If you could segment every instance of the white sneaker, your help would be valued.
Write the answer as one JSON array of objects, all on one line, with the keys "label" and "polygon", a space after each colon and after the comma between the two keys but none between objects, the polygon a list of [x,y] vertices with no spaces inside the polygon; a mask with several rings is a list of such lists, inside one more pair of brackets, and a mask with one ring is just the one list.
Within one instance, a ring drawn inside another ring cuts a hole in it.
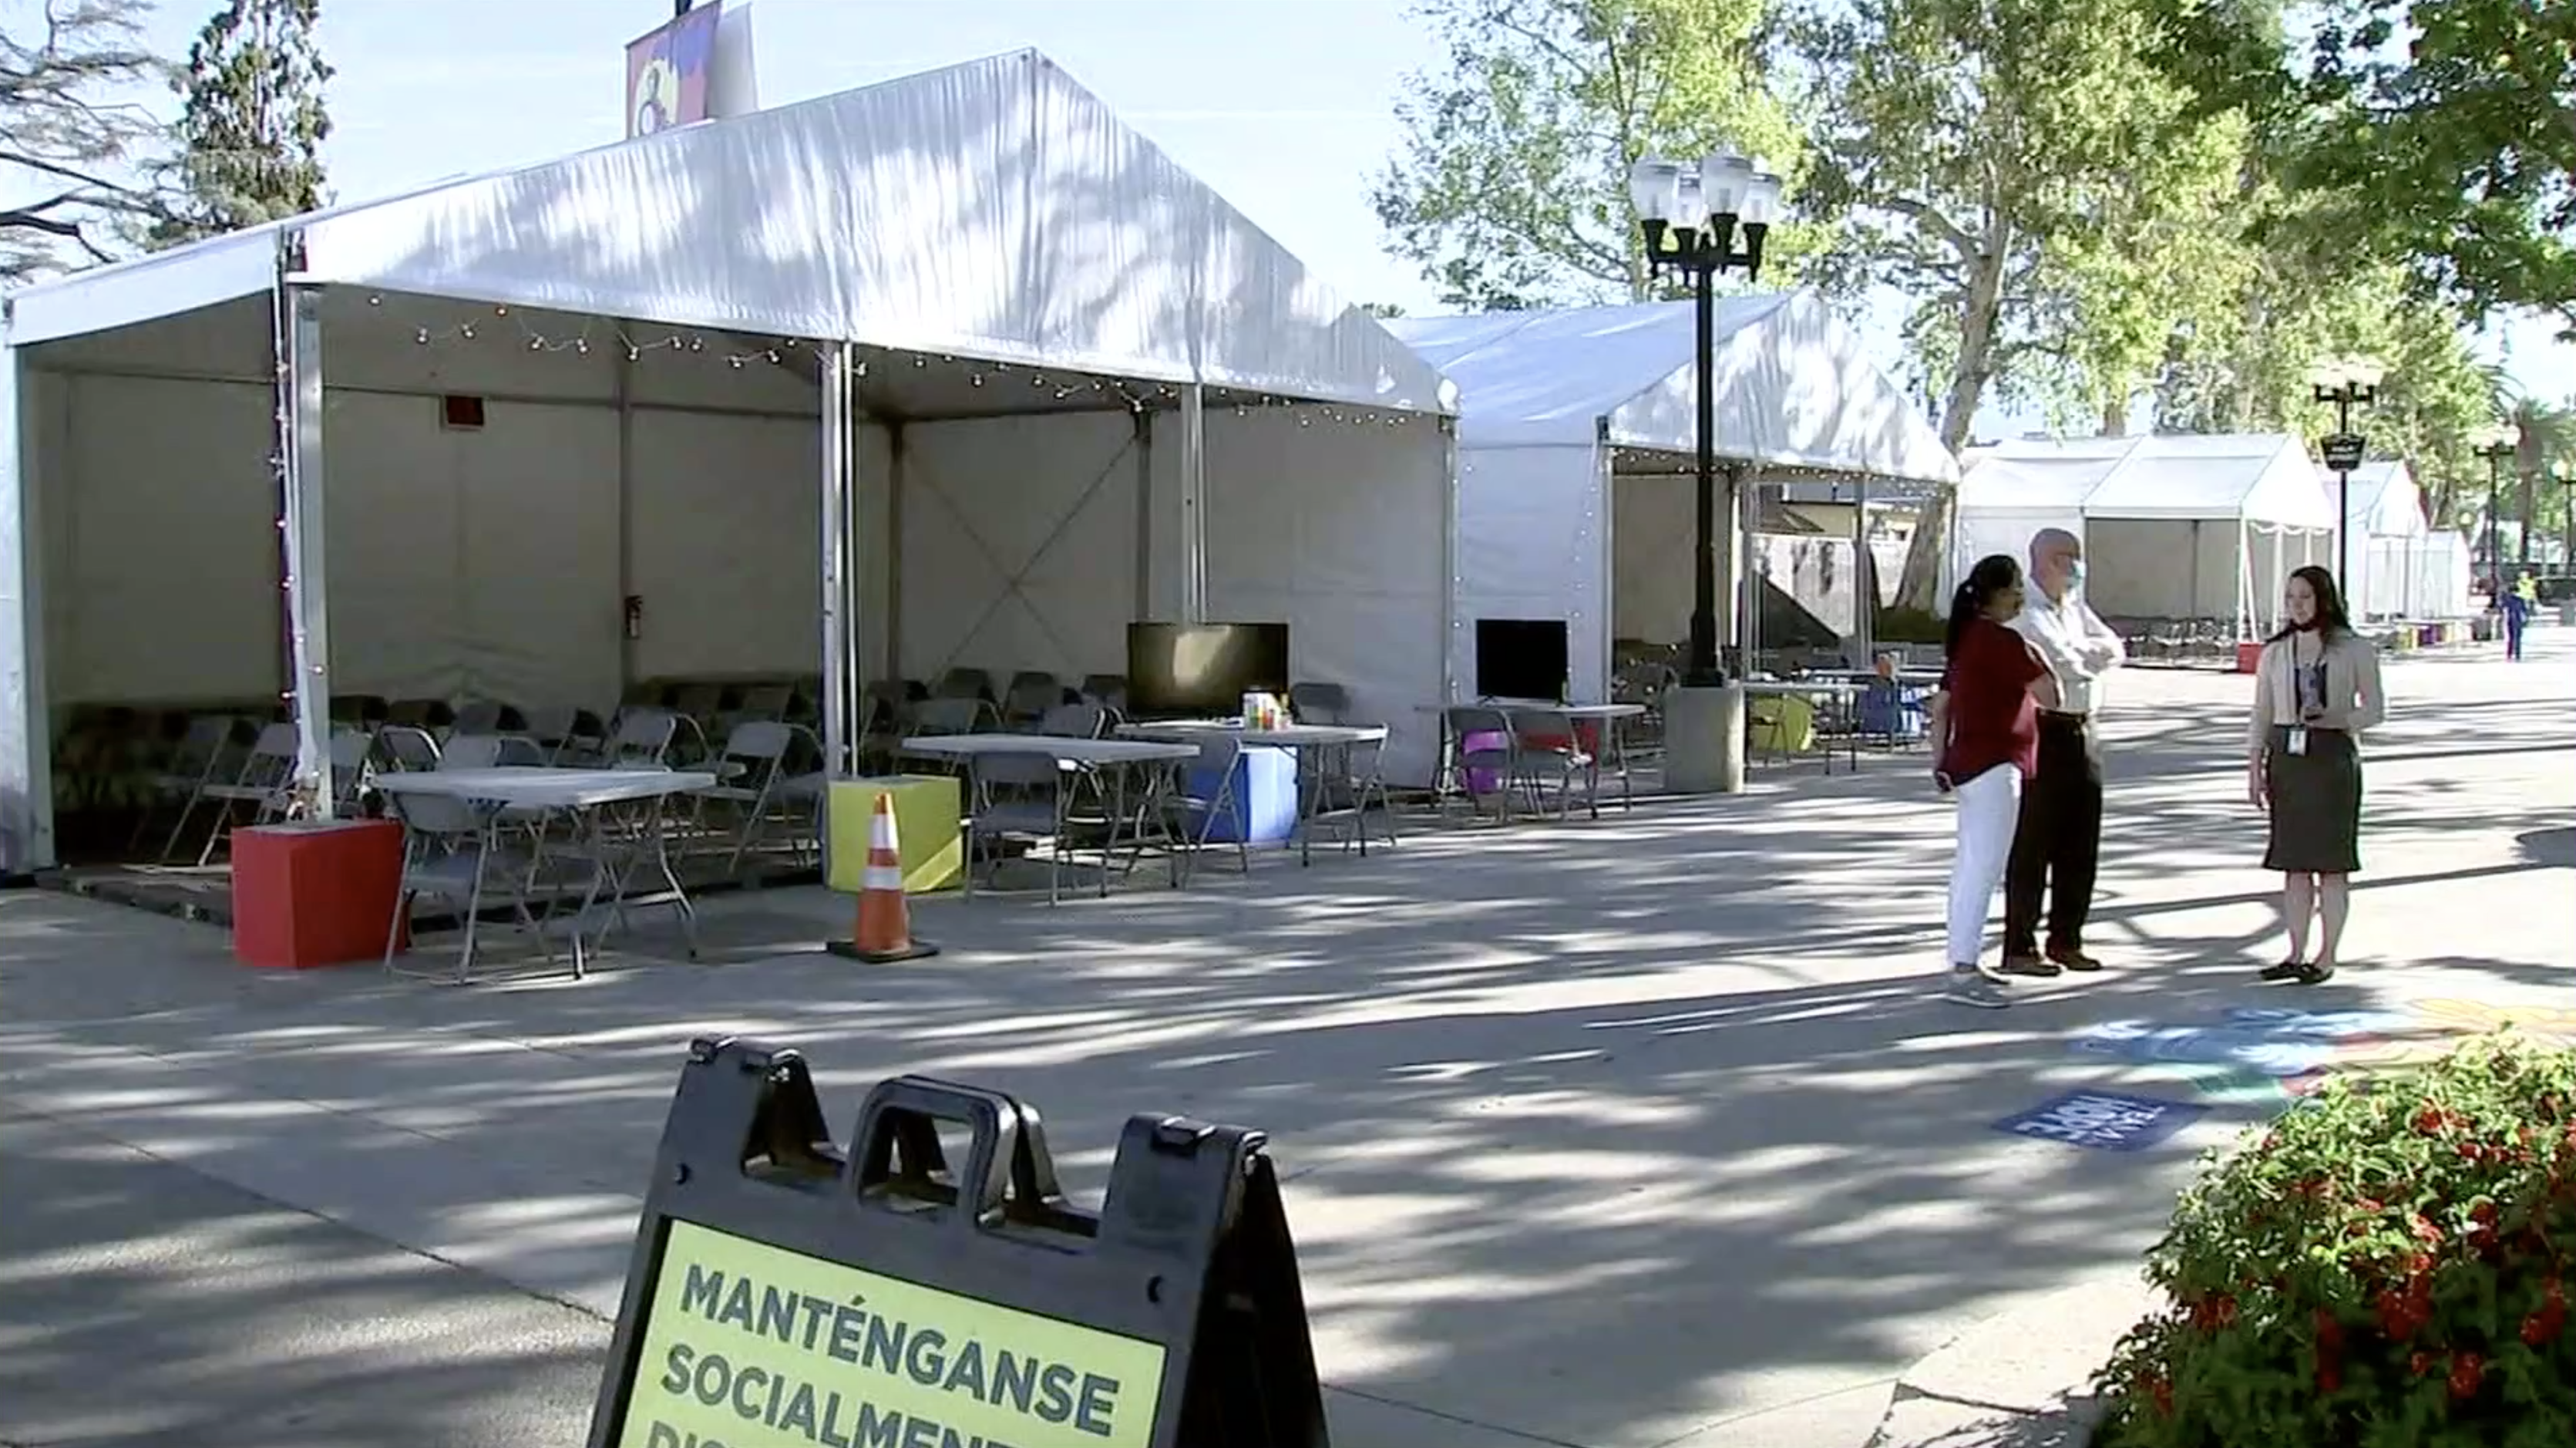
[{"label": "white sneaker", "polygon": [[1943,995],[1950,1002],[1983,1009],[2003,1009],[2010,1005],[2010,995],[2004,985],[1977,968],[1957,967],[1949,971]]}]

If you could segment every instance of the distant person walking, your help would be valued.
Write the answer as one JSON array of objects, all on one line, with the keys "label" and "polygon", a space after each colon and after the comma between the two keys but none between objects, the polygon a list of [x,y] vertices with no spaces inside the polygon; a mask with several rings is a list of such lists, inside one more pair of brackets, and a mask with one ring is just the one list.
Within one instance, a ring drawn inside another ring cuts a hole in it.
[{"label": "distant person walking", "polygon": [[1946,663],[1941,690],[1933,699],[1930,722],[1936,787],[1956,797],[1956,841],[1947,909],[1948,999],[1989,1010],[2010,1004],[2003,983],[1980,964],[1986,921],[2012,849],[2024,784],[2037,768],[2039,743],[2035,688],[2054,699],[2048,671],[2030,644],[2007,625],[2023,608],[2024,581],[2020,566],[2006,554],[1980,560],[1953,596],[1946,631]]},{"label": "distant person walking", "polygon": [[[2101,964],[2085,951],[2083,938],[2096,883],[2103,810],[2103,778],[2095,718],[2105,676],[2126,660],[2125,646],[2080,597],[2085,575],[2082,544],[2071,532],[2052,528],[2036,533],[2029,546],[2031,587],[2024,609],[2012,624],[2034,647],[2053,680],[2055,699],[2040,707],[2036,774],[2020,802],[2018,825],[2007,873],[2003,970],[2010,974],[2047,977],[2065,970],[2097,971]],[[2043,898],[2048,906],[2045,950],[2038,936]]]},{"label": "distant person walking", "polygon": [[[2268,641],[2260,654],[2249,734],[2249,799],[2268,811],[2269,833],[2264,868],[2285,873],[2283,913],[2288,940],[2288,956],[2260,973],[2264,980],[2320,984],[2334,974],[2348,911],[2348,877],[2359,869],[2358,835],[2363,779],[2356,739],[2386,716],[2377,648],[2352,630],[2336,580],[2325,568],[2297,568],[2284,587],[2285,626]],[[2316,953],[2309,955],[2311,922],[2318,930]]]},{"label": "distant person walking", "polygon": [[2523,639],[2525,630],[2536,607],[2536,585],[2527,572],[2510,588],[2499,587],[2496,591],[2498,607],[2503,617],[2507,660],[2520,660],[2523,656]]}]

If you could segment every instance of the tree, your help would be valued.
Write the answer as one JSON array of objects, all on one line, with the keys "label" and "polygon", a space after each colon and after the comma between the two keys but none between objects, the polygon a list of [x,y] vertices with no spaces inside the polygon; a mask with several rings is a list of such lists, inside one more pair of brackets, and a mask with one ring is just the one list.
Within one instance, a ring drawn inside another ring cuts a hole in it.
[{"label": "tree", "polygon": [[316,31],[320,0],[229,0],[204,25],[172,85],[185,100],[175,132],[182,148],[172,167],[174,187],[182,199],[173,213],[152,229],[152,244],[165,247],[311,211],[323,204],[325,178],[319,148],[331,131],[322,93],[333,72],[320,53]]},{"label": "tree", "polygon": [[2565,337],[2576,341],[2576,7],[2563,0],[2332,0],[2315,32],[2311,84],[2321,108],[2302,155],[2302,178],[2350,198],[2339,217],[2355,234],[2376,240],[2382,254],[2409,261],[2420,278],[2461,301],[2473,319],[2497,308],[2532,308],[2556,319]]},{"label": "tree", "polygon": [[[1961,448],[1990,389],[2008,397],[2073,388],[2107,420],[2152,378],[2189,297],[2200,234],[2221,221],[2237,159],[2192,94],[2149,59],[2157,36],[2146,0],[1850,0],[1815,11],[1799,25],[1797,49],[1825,100],[1810,210],[1840,227],[1820,272],[1846,290],[1889,286],[1914,303],[1905,329],[1946,445]],[[1900,604],[1927,608],[1947,534],[1947,492],[1928,503],[1899,580]]]},{"label": "tree", "polygon": [[147,111],[109,98],[166,74],[166,65],[141,44],[141,22],[150,10],[149,0],[45,0],[40,20],[12,18],[0,23],[0,159],[33,195],[0,211],[0,284],[15,283],[60,264],[66,243],[88,261],[107,261],[120,232],[161,214],[152,190],[127,174],[162,131]]},{"label": "tree", "polygon": [[2538,522],[2534,504],[2547,500],[2540,494],[2543,479],[2566,459],[2576,458],[2576,398],[2566,407],[2555,406],[2528,394],[2513,397],[2505,421],[2516,430],[2517,515],[2520,522],[2519,562],[2527,567],[2533,563],[2533,542]]},{"label": "tree", "polygon": [[[1646,153],[1700,154],[1724,144],[1765,158],[1794,184],[1801,151],[1789,108],[1765,88],[1757,52],[1766,0],[1419,0],[1417,11],[1447,46],[1445,68],[1408,77],[1409,96],[1396,107],[1404,140],[1372,191],[1390,253],[1420,265],[1449,306],[1503,310],[1654,295],[1627,187],[1630,167]],[[1799,237],[1775,229],[1773,253],[1789,264],[1800,247]]]}]

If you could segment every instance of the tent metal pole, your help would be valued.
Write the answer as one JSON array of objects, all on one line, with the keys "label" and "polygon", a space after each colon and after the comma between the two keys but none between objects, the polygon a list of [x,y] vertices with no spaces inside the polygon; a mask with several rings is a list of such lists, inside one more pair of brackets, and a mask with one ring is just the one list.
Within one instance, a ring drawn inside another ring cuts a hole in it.
[{"label": "tent metal pole", "polygon": [[1750,470],[1741,464],[1729,464],[1725,475],[1736,515],[1729,542],[1728,568],[1733,598],[1732,642],[1737,654],[1736,677],[1746,677],[1756,671],[1760,636],[1758,613],[1762,588],[1754,566],[1753,541],[1758,515],[1758,484]]},{"label": "tent metal pole", "polygon": [[1467,465],[1459,445],[1457,418],[1444,416],[1439,419],[1443,445],[1443,471],[1450,484],[1444,489],[1441,563],[1443,636],[1441,650],[1442,675],[1440,703],[1444,706],[1459,701],[1459,664],[1467,621],[1461,617],[1459,553],[1460,497]]},{"label": "tent metal pole", "polygon": [[1140,622],[1157,619],[1152,560],[1154,531],[1153,413],[1139,405],[1133,409],[1133,443],[1136,471],[1135,562],[1130,620]]},{"label": "tent metal pole", "polygon": [[1182,595],[1182,622],[1192,624],[1207,622],[1206,507],[1204,385],[1193,383],[1181,390],[1178,412],[1181,434],[1181,521],[1183,564]]},{"label": "tent metal pole", "polygon": [[820,500],[822,541],[821,597],[823,698],[820,702],[826,773],[833,776],[855,773],[855,716],[852,645],[855,633],[851,524],[854,498],[851,435],[851,346],[844,342],[819,348],[821,392]]},{"label": "tent metal pole", "polygon": [[0,879],[31,873],[54,865],[50,724],[44,618],[44,548],[34,440],[40,433],[27,416],[35,381],[23,368],[18,349],[0,340],[0,422],[7,430],[0,454]]},{"label": "tent metal pole", "polygon": [[1855,666],[1867,669],[1875,666],[1874,614],[1877,598],[1874,561],[1869,550],[1869,491],[1867,474],[1856,477],[1855,512],[1853,539],[1855,551],[1853,570],[1855,601],[1855,626],[1859,656],[1854,662]]},{"label": "tent metal pole", "polygon": [[277,410],[286,577],[283,581],[289,620],[290,695],[298,739],[295,794],[312,819],[332,819],[336,792],[329,751],[331,694],[324,490],[324,388],[319,286],[294,279],[301,268],[300,242],[292,242],[284,254],[274,296]]}]

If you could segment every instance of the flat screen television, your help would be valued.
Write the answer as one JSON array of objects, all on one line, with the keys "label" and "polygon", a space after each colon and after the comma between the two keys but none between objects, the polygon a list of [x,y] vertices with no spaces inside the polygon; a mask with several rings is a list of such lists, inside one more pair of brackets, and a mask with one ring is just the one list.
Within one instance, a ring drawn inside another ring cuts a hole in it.
[{"label": "flat screen television", "polygon": [[1127,631],[1127,698],[1130,713],[1140,719],[1236,717],[1245,691],[1261,690],[1284,696],[1289,686],[1289,629],[1285,623],[1129,623]]},{"label": "flat screen television", "polygon": [[1564,702],[1569,676],[1569,628],[1565,620],[1505,619],[1479,618],[1475,628],[1475,685],[1480,698]]}]

